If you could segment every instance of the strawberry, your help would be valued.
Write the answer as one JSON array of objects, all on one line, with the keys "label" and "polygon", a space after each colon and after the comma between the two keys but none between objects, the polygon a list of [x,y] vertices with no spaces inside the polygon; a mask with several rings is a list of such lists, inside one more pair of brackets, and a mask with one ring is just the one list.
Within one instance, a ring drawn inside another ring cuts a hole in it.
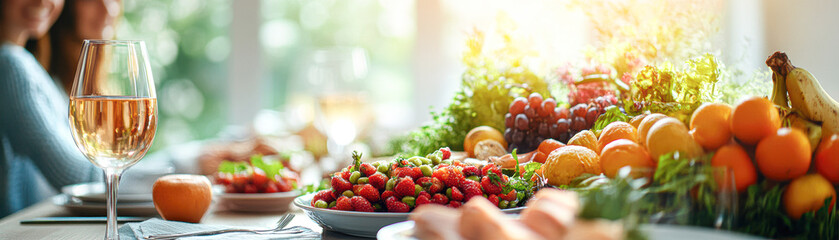
[{"label": "strawberry", "polygon": [[517,199],[517,193],[515,189],[513,189],[506,194],[498,195],[504,200],[509,201],[511,202]]},{"label": "strawberry", "polygon": [[371,164],[367,163],[362,163],[360,166],[360,172],[365,176],[370,176],[376,173],[377,172],[377,168],[373,167]]},{"label": "strawberry", "polygon": [[389,212],[409,212],[410,210],[409,206],[405,203],[402,202],[395,197],[390,197],[386,199],[386,208],[387,208]]},{"label": "strawberry", "polygon": [[335,175],[336,176],[333,176],[331,180],[331,184],[332,188],[335,193],[340,194],[347,190],[352,190],[352,184],[347,180],[339,176]]},{"label": "strawberry", "polygon": [[357,184],[352,186],[352,190],[353,194],[357,196],[358,195],[360,195],[360,190],[362,189],[363,185],[359,184]]},{"label": "strawberry", "polygon": [[419,193],[418,196],[418,197],[422,196],[426,196],[427,198],[431,199],[431,195],[427,192],[423,191]]},{"label": "strawberry", "polygon": [[447,202],[448,204],[448,199],[445,195],[438,193],[432,197],[431,201],[438,204],[445,205]]},{"label": "strawberry", "polygon": [[494,164],[488,164],[484,166],[481,171],[482,171],[482,175],[485,176],[487,175],[489,171],[491,171],[497,175],[499,176],[503,176],[503,175],[500,169]]},{"label": "strawberry", "polygon": [[458,201],[450,201],[448,205],[448,207],[455,208],[459,208],[462,204],[462,202]]},{"label": "strawberry", "polygon": [[258,191],[257,187],[251,184],[248,184],[244,186],[244,188],[243,192],[246,193],[258,193]]},{"label": "strawberry", "polygon": [[395,193],[393,191],[387,190],[383,192],[382,193],[380,199],[387,199],[387,198],[395,196]]},{"label": "strawberry", "polygon": [[342,196],[337,199],[336,208],[335,206],[336,210],[352,211],[353,210],[353,206],[351,200],[345,196]]},{"label": "strawberry", "polygon": [[381,173],[377,173],[372,175],[368,178],[369,183],[379,190],[384,190],[386,186],[387,181],[389,180],[388,177]]},{"label": "strawberry", "polygon": [[451,167],[441,168],[433,172],[433,177],[437,178],[444,183],[447,187],[455,187],[460,186],[461,183],[465,178],[461,172],[454,167],[449,166]]},{"label": "strawberry", "polygon": [[452,154],[450,148],[446,147],[444,148],[440,148],[439,151],[441,151],[443,155],[441,159],[442,160],[446,160],[450,158]]},{"label": "strawberry", "polygon": [[498,185],[500,184],[493,183],[489,176],[484,176],[481,180],[481,188],[482,186],[484,192],[488,194],[500,194],[502,190],[501,186]]},{"label": "strawberry", "polygon": [[412,178],[414,179],[418,179],[424,176],[420,168],[418,167],[413,167],[409,173]]},{"label": "strawberry", "polygon": [[341,173],[340,171],[340,176],[345,180],[349,181],[351,174],[351,172],[349,171],[342,171]]},{"label": "strawberry", "polygon": [[368,200],[362,197],[358,196],[354,196],[351,200],[352,207],[353,207],[355,211],[366,212],[374,212],[375,210],[371,204]]},{"label": "strawberry", "polygon": [[317,202],[318,200],[322,200],[326,202],[331,202],[335,200],[330,190],[323,190],[316,193],[311,202],[314,204],[314,202]]},{"label": "strawberry", "polygon": [[429,204],[432,203],[432,202],[427,195],[423,195],[421,194],[420,196],[416,198],[415,202],[415,206],[417,206],[417,207],[425,204]]},{"label": "strawberry", "polygon": [[432,185],[431,179],[433,179],[434,178],[424,177],[419,177],[415,182],[415,184],[417,184],[425,188],[430,186],[431,185]]},{"label": "strawberry", "polygon": [[482,196],[483,194],[480,183],[470,180],[465,180],[462,185],[463,185],[464,201],[467,201],[473,197],[478,196]]},{"label": "strawberry", "polygon": [[412,172],[411,174],[412,170],[410,168],[400,167],[394,167],[391,173],[392,178],[393,177],[402,178],[404,177],[411,176]]},{"label": "strawberry", "polygon": [[462,173],[466,176],[480,176],[481,174],[481,172],[477,167],[473,166],[467,166],[462,169]]},{"label": "strawberry", "polygon": [[436,193],[442,191],[445,187],[441,181],[439,179],[431,177],[431,186],[428,187],[427,190],[430,193]]},{"label": "strawberry", "polygon": [[498,206],[500,201],[500,199],[497,195],[493,194],[489,194],[491,195],[488,195],[488,199],[493,205]]},{"label": "strawberry", "polygon": [[260,169],[261,168],[253,167],[253,172],[251,176],[252,183],[257,186],[265,186],[267,182],[268,183],[269,179],[266,174],[264,170]]},{"label": "strawberry", "polygon": [[397,196],[415,196],[416,187],[413,181],[410,177],[406,177],[399,180],[397,184],[394,188],[394,190]]},{"label": "strawberry", "polygon": [[458,201],[462,201],[464,197],[461,191],[456,187],[452,187],[451,190],[451,200]]},{"label": "strawberry", "polygon": [[371,202],[375,202],[379,201],[380,197],[379,192],[376,188],[369,184],[364,184],[362,188],[357,192],[359,192],[358,196],[360,196],[366,199]]}]

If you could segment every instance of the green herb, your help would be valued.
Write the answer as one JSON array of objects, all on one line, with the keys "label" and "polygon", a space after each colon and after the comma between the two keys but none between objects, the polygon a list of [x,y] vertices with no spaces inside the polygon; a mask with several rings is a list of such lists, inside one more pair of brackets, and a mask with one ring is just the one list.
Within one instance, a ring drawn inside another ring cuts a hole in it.
[{"label": "green herb", "polygon": [[438,112],[431,111],[432,121],[419,129],[409,133],[407,137],[399,138],[391,145],[393,153],[402,153],[412,155],[418,155],[434,151],[442,147],[449,147],[455,151],[463,151],[463,142],[467,133],[473,128],[484,125],[492,127],[501,131],[505,130],[504,117],[513,99],[518,96],[525,96],[533,92],[538,92],[545,98],[551,97],[547,84],[542,77],[536,74],[524,64],[524,59],[531,52],[519,48],[525,43],[520,43],[511,35],[512,30],[502,28],[500,32],[503,40],[503,47],[494,51],[484,49],[484,33],[476,31],[468,36],[467,47],[462,60],[466,68],[461,78],[461,88],[456,92],[450,105]]},{"label": "green herb", "polygon": [[619,107],[612,107],[603,114],[597,118],[593,128],[591,130],[596,132],[604,129],[609,123],[620,121],[625,122],[629,122],[630,117],[620,111]]},{"label": "green herb", "polygon": [[317,184],[312,184],[304,186],[301,190],[301,196],[306,194],[313,193],[323,190],[330,189],[331,187],[330,179],[328,178],[324,178]]},{"label": "green herb", "polygon": [[[509,176],[507,184],[502,187],[502,192],[507,193],[512,190],[516,190],[517,193],[524,193],[516,200],[519,200],[519,205],[523,205],[533,194],[536,189],[536,182],[540,179],[532,179],[532,177],[535,173],[543,164],[536,162],[530,162],[524,166],[524,173],[520,175],[519,161],[517,155],[517,149],[513,149],[512,156],[516,162],[516,172]],[[494,173],[490,172],[489,175],[491,180],[496,181],[493,177],[498,178]]]},{"label": "green herb", "polygon": [[823,207],[816,211],[806,213],[798,220],[794,220],[788,217],[784,209],[782,198],[785,186],[766,180],[761,183],[751,186],[746,190],[745,202],[742,209],[739,213],[741,224],[736,231],[772,238],[826,239],[839,239],[839,213],[828,211],[831,199],[826,199]]},{"label": "green herb", "polygon": [[264,171],[269,179],[274,179],[274,175],[281,175],[281,172],[284,166],[280,161],[268,159],[264,159],[262,155],[253,155],[250,160],[252,166],[260,169]]}]

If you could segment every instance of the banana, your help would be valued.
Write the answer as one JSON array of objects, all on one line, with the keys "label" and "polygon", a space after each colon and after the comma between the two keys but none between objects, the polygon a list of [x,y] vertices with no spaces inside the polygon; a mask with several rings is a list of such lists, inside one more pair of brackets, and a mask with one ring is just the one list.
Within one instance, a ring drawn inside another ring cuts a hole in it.
[{"label": "banana", "polygon": [[786,76],[786,84],[792,108],[801,112],[802,116],[813,121],[817,121],[822,122],[822,128],[825,134],[830,135],[839,132],[839,103],[826,93],[814,76],[803,68],[795,68]]},{"label": "banana", "polygon": [[773,84],[773,89],[772,94],[770,99],[774,104],[783,108],[789,108],[789,104],[788,101],[786,84],[785,77],[779,73],[773,72],[772,76]]},{"label": "banana", "polygon": [[822,126],[804,118],[797,113],[798,112],[794,112],[787,115],[786,118],[791,128],[799,129],[800,130],[807,135],[811,148],[811,152],[814,152],[819,145],[822,138]]},{"label": "banana", "polygon": [[802,117],[815,122],[821,122],[823,135],[829,136],[835,133],[839,133],[839,103],[825,92],[816,77],[803,68],[799,68],[792,65],[785,53],[781,52],[776,52],[766,60],[766,64],[773,70],[774,74],[778,74],[784,77],[787,92],[790,104],[793,110],[798,111]]}]

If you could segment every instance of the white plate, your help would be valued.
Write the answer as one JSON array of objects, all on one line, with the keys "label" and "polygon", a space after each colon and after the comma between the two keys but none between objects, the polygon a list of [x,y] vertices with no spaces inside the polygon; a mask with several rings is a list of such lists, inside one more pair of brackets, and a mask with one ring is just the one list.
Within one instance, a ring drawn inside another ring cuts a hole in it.
[{"label": "white plate", "polygon": [[[105,185],[101,182],[94,182],[90,183],[83,183],[62,187],[62,193],[86,202],[95,202],[102,203],[106,202]],[[150,203],[153,201],[151,192],[146,192],[132,191],[129,185],[120,184],[118,191],[118,202],[131,203],[135,203],[146,202]]]},{"label": "white plate", "polygon": [[[399,222],[406,221],[410,213],[370,212],[342,211],[311,207],[311,202],[314,192],[294,199],[294,205],[300,208],[314,221],[326,230],[336,231],[355,236],[374,238],[379,230],[385,226]],[[525,207],[517,207],[519,208],[504,209],[503,212],[512,214],[520,212]]]},{"label": "white plate", "polygon": [[[708,239],[723,240],[741,240],[764,239],[759,237],[726,231],[720,231],[712,229],[688,226],[664,225],[642,225],[641,230],[646,233],[649,240],[668,240],[672,239],[687,240],[704,240]],[[379,230],[376,236],[377,240],[418,240],[413,237],[414,225],[414,221],[405,221],[388,225]]]},{"label": "white plate", "polygon": [[[102,216],[106,216],[106,204],[103,202],[92,202],[82,201],[65,194],[60,194],[55,196],[51,199],[54,204],[65,208],[73,214],[77,215],[92,216],[90,215]],[[155,216],[158,214],[153,203],[149,201],[150,202],[122,203],[117,203],[117,213],[121,216]]]},{"label": "white plate", "polygon": [[300,195],[300,191],[294,190],[289,192],[267,193],[232,193],[216,192],[215,197],[220,205],[224,208],[231,211],[248,212],[284,212],[289,210],[290,204],[296,197]]}]

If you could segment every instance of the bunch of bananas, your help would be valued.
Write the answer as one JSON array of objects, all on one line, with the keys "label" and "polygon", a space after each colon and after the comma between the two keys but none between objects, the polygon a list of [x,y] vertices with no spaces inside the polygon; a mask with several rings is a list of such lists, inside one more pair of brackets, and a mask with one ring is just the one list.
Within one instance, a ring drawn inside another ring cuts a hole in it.
[{"label": "bunch of bananas", "polygon": [[767,59],[766,64],[773,70],[773,90],[770,100],[776,105],[790,110],[785,118],[790,127],[797,128],[808,134],[813,150],[818,146],[822,136],[830,136],[839,132],[839,104],[822,87],[817,78],[805,69],[793,66],[785,53],[781,52],[776,52]]}]

